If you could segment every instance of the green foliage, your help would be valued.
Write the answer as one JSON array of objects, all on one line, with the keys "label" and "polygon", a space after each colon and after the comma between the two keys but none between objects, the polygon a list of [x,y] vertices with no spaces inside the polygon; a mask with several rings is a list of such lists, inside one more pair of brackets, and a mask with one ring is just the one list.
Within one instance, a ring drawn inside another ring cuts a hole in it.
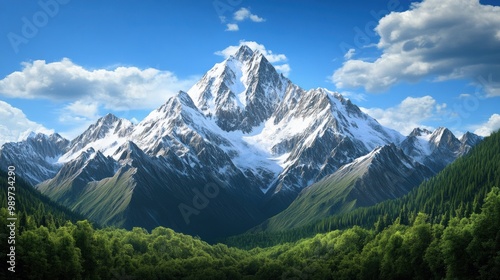
[{"label": "green foliage", "polygon": [[[45,248],[48,250],[43,250],[43,254],[51,254],[48,245],[54,250],[58,242],[65,242],[68,240],[50,239],[45,232],[52,231],[65,225],[67,221],[73,221],[84,220],[83,216],[76,214],[57,204],[24,182],[21,178],[16,176],[14,196],[16,204],[15,203],[16,223],[16,236],[20,238],[15,242],[20,244],[17,250],[27,252],[27,260],[36,264],[32,268],[24,267],[16,267],[20,271],[24,270],[30,272],[25,274],[34,279],[41,279],[53,277],[50,273],[51,267],[58,264],[50,262],[48,257],[40,257],[28,250],[36,247]],[[6,208],[0,208],[0,236],[2,236],[0,247],[0,262],[4,265],[7,261],[7,252],[10,246],[3,237],[9,235],[7,226],[8,222],[7,218],[10,217]],[[1,207],[7,207],[7,193],[9,185],[7,180],[8,176],[4,171],[0,171],[0,195]],[[20,236],[25,232],[29,232],[33,235],[33,231],[37,232],[35,236],[27,235],[24,240]],[[6,269],[0,270],[0,279],[6,279]],[[29,244],[24,248],[21,244]],[[72,267],[77,271],[79,269]]]},{"label": "green foliage", "polygon": [[[21,232],[26,229],[33,229],[42,225],[51,228],[63,226],[67,220],[75,222],[85,218],[81,215],[73,212],[49,199],[23,181],[20,177],[16,177],[15,187],[16,207],[16,212]],[[4,171],[0,171],[0,201],[2,201],[1,207],[6,207],[8,184],[7,180],[8,176]]]},{"label": "green foliage", "polygon": [[374,229],[365,229],[357,226],[344,230],[336,230],[292,243],[286,243],[266,248],[256,248],[248,251],[219,244],[211,245],[197,238],[175,232],[159,226],[150,233],[138,227],[130,231],[115,228],[95,229],[88,221],[70,222],[51,230],[44,226],[23,231],[18,238],[18,271],[8,279],[69,279],[118,279],[122,278],[133,279],[444,279],[496,279],[500,270],[500,188],[493,188],[486,198],[481,212],[468,217],[451,219],[447,226],[430,223],[428,215],[419,212],[411,225],[403,225],[396,221],[379,232]]}]

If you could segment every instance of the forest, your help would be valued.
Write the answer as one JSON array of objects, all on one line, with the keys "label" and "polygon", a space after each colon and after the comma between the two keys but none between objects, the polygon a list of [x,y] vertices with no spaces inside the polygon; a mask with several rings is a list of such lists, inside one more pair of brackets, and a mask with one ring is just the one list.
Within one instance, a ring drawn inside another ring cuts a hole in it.
[{"label": "forest", "polygon": [[[500,171],[500,134],[496,133],[487,138],[468,155],[456,161],[434,178],[426,182],[403,198],[382,203],[373,207],[356,210],[346,216],[335,216],[289,233],[258,233],[236,236],[226,243],[209,244],[198,238],[176,232],[162,226],[149,232],[141,228],[129,230],[114,228],[102,228],[65,209],[46,200],[33,189],[19,181],[16,188],[19,198],[18,227],[16,227],[16,260],[15,273],[2,268],[0,278],[5,279],[444,279],[497,279],[500,274],[500,191],[498,187]],[[8,211],[4,206],[0,211],[0,235],[8,236]],[[9,250],[6,238],[2,238],[0,262],[6,263]],[[1,173],[2,201],[5,206],[7,182]],[[273,245],[257,246],[266,242]]]},{"label": "forest", "polygon": [[[374,229],[364,229],[358,226],[345,230],[336,230],[292,243],[285,243],[270,247],[247,250],[239,249],[222,244],[211,245],[199,239],[175,232],[167,228],[159,227],[149,232],[138,227],[130,231],[115,228],[95,229],[89,221],[68,222],[59,228],[29,225],[18,235],[16,272],[2,271],[2,278],[17,279],[317,279],[496,279],[500,272],[500,188],[493,188],[486,198],[480,214],[473,214],[467,218],[452,218],[446,227],[440,224],[430,224],[428,215],[419,213],[411,226],[402,225],[399,219],[379,232]],[[6,221],[7,211],[3,208],[0,213],[0,221]],[[2,249],[2,257],[7,254]]]}]

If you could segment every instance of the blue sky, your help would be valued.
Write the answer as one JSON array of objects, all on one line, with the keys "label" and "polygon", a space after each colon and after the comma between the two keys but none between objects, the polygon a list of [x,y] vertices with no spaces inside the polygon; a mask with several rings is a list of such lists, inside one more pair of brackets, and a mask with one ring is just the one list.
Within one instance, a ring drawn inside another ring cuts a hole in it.
[{"label": "blue sky", "polygon": [[277,0],[261,1],[239,0],[176,1],[84,0],[0,0],[0,143],[22,139],[29,130],[48,133],[56,131],[71,139],[100,117],[109,112],[134,121],[140,120],[180,90],[186,91],[208,70],[241,44],[246,44],[264,53],[273,64],[294,82],[305,89],[323,87],[342,93],[383,124],[406,134],[416,125],[431,128],[446,126],[458,134],[471,130],[486,136],[500,126],[500,8],[496,1],[452,0],[427,0],[416,2],[399,0],[379,1],[335,1]]}]

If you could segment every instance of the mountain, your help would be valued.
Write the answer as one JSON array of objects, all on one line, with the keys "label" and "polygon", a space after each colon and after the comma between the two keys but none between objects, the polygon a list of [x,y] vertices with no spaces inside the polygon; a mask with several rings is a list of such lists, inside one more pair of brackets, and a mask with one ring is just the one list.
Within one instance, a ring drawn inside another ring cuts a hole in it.
[{"label": "mountain", "polygon": [[68,161],[81,153],[91,148],[105,152],[112,149],[125,142],[127,137],[132,131],[133,125],[130,121],[116,117],[112,114],[107,114],[107,115],[99,119],[96,123],[91,125],[88,129],[71,141],[64,156],[59,161]]},{"label": "mountain", "polygon": [[[119,129],[124,122],[116,117],[108,115],[100,119],[83,133],[82,139],[94,138],[101,150],[96,150],[87,144],[78,146],[88,150],[79,150],[76,155],[70,147],[68,152],[60,157],[61,167],[55,177],[37,184],[38,189],[59,202],[101,224],[114,225],[130,228],[137,226],[153,228],[159,225],[168,225],[177,230],[193,234],[200,234],[208,239],[218,236],[240,232],[261,219],[262,215],[255,207],[263,194],[258,188],[245,182],[246,179],[239,169],[235,168],[230,159],[222,149],[215,144],[220,142],[210,130],[194,130],[189,127],[200,122],[193,122],[193,118],[204,117],[192,108],[193,104],[185,93],[181,93],[176,97],[171,99],[159,109],[154,111],[124,137],[119,134],[129,128]],[[222,175],[218,176],[220,169],[227,170]],[[227,227],[224,223],[230,223],[232,227]]]},{"label": "mountain", "polygon": [[197,83],[187,92],[201,112],[209,118],[213,118],[218,126],[224,131],[243,132],[240,138],[244,139],[244,144],[265,152],[264,157],[271,158],[275,163],[273,168],[237,166],[251,176],[269,179],[274,172],[273,181],[256,182],[267,192],[277,193],[282,190],[291,191],[294,196],[304,187],[335,170],[343,164],[369,152],[377,146],[402,141],[403,137],[397,132],[383,127],[370,117],[360,111],[358,107],[340,95],[321,88],[305,91],[278,73],[261,53],[253,51],[246,46],[242,46],[235,55],[216,65]]},{"label": "mountain", "polygon": [[15,143],[4,143],[0,149],[0,167],[5,171],[9,165],[15,165],[18,173],[21,177],[31,185],[35,185],[44,180],[54,177],[60,167],[56,161],[64,154],[68,147],[69,141],[58,134],[53,134],[49,136],[39,133],[31,133],[26,140]]},{"label": "mountain", "polygon": [[423,181],[430,178],[434,174],[430,169],[406,156],[401,149],[397,148],[394,144],[378,147],[368,154],[358,158],[352,162],[343,166],[334,173],[311,185],[304,189],[288,208],[271,218],[256,229],[269,231],[284,230],[299,227],[335,214],[348,212],[355,208],[370,206],[383,201],[403,196]]},{"label": "mountain", "polygon": [[459,157],[467,153],[471,148],[479,143],[483,139],[481,137],[469,132],[463,135],[460,140],[455,137],[451,131],[443,127],[441,127],[432,132],[426,129],[416,128],[411,132],[401,144],[401,147],[405,153],[421,163],[429,167],[436,173]]},{"label": "mountain", "polygon": [[77,211],[102,224],[128,227],[141,226],[150,229],[160,225],[168,226],[178,231],[199,235],[208,238],[238,233],[255,226],[289,206],[302,190],[377,148],[393,144],[423,165],[428,165],[435,172],[469,149],[478,141],[472,134],[465,136],[462,143],[445,130],[433,133],[423,147],[416,145],[424,142],[417,135],[412,141],[391,129],[384,127],[340,94],[320,88],[304,90],[277,72],[264,55],[243,45],[236,53],[212,68],[187,92],[180,91],[136,125],[110,114],[101,118],[75,139],[69,141],[57,135],[32,135],[23,142],[4,144],[0,150],[0,168],[7,164],[15,164],[21,175],[47,195],[73,210]]},{"label": "mountain", "polygon": [[264,125],[263,132],[251,139],[269,150],[273,154],[283,159],[283,169],[270,189],[272,195],[292,194],[292,200],[305,187],[317,181],[358,157],[366,154],[378,146],[394,143],[399,143],[403,138],[399,133],[381,126],[376,120],[361,112],[359,108],[339,94],[322,89],[314,89],[307,91],[297,88],[292,88],[287,94],[279,108]]}]

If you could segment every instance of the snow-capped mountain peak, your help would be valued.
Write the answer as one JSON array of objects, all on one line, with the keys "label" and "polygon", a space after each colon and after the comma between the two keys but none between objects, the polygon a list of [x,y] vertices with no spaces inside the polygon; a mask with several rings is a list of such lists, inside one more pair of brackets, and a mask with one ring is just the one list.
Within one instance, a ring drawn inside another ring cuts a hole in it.
[{"label": "snow-capped mountain peak", "polygon": [[214,117],[219,127],[226,131],[240,130],[245,132],[249,132],[264,121],[269,118],[280,102],[290,81],[279,74],[276,70],[260,52],[251,50],[248,46],[242,46],[236,53],[222,62],[217,64],[203,76],[201,80],[188,90],[188,93],[198,108],[207,116]]},{"label": "snow-capped mountain peak", "polygon": [[459,145],[460,141],[456,138],[450,130],[444,127],[439,127],[439,128],[435,130],[432,134],[430,138],[430,142],[436,147],[438,147],[443,144],[450,145]]},{"label": "snow-capped mountain peak", "polygon": [[108,114],[99,119],[80,135],[71,141],[67,151],[63,156],[59,158],[58,162],[62,163],[70,161],[74,159],[82,152],[92,148],[103,153],[106,156],[113,154],[114,150],[125,141],[129,134],[133,131],[134,125],[128,120],[119,118],[112,114]]},{"label": "snow-capped mountain peak", "polygon": [[478,144],[481,140],[482,142],[483,137],[482,137],[470,132],[467,132],[461,136],[459,140],[460,142],[470,146],[474,146]]},{"label": "snow-capped mountain peak", "polygon": [[254,54],[254,51],[251,50],[251,48],[245,45],[242,45],[237,51],[234,55],[234,57],[238,60],[242,62],[245,62],[251,59]]},{"label": "snow-capped mountain peak", "polygon": [[[422,164],[426,165],[436,173],[458,157],[469,151],[471,147],[479,142],[477,135],[471,134],[465,136],[464,141],[458,140],[448,128],[440,127],[432,132],[428,130],[419,128],[414,129],[406,139],[401,143],[401,147],[405,153]],[[473,140],[469,143],[465,143],[467,138]]]},{"label": "snow-capped mountain peak", "polygon": [[414,128],[412,132],[408,135],[409,137],[414,136],[421,136],[425,137],[432,134],[432,131],[429,131],[428,129],[417,127],[418,128]]}]

